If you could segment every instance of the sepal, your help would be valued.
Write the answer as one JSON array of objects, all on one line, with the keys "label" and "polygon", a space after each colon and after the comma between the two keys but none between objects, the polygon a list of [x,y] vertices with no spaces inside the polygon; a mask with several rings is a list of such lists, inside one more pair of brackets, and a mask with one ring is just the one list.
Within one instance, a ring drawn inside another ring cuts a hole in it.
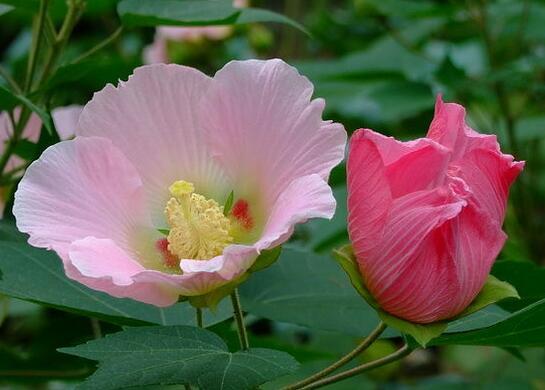
[{"label": "sepal", "polygon": [[271,265],[277,260],[281,253],[282,248],[279,246],[269,250],[263,250],[254,263],[248,270],[248,271],[236,279],[227,284],[220,287],[206,294],[196,296],[182,297],[188,300],[191,305],[197,308],[209,308],[213,313],[222,299],[229,295],[253,273],[269,267]]},{"label": "sepal", "polygon": [[366,287],[362,277],[354,254],[351,245],[349,244],[333,251],[333,256],[347,274],[351,283],[359,294],[376,310],[381,320],[387,325],[403,333],[412,337],[417,344],[425,348],[428,343],[433,339],[441,335],[448,328],[448,323],[469,315],[481,310],[490,305],[507,298],[520,298],[515,287],[506,282],[498,280],[495,276],[489,275],[485,284],[479,293],[467,308],[458,315],[450,319],[426,324],[414,323],[392,315],[381,309],[378,303]]}]

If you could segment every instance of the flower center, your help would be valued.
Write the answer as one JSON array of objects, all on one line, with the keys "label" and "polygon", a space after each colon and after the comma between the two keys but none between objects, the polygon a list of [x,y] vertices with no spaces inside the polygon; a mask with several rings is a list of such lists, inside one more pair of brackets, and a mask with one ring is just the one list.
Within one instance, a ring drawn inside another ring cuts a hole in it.
[{"label": "flower center", "polygon": [[168,188],[172,197],[168,200],[165,211],[170,228],[167,239],[168,243],[168,251],[180,259],[193,259],[208,260],[223,253],[223,249],[233,241],[230,231],[231,224],[229,219],[223,214],[223,208],[214,199],[208,199],[201,195],[194,192],[194,184],[184,181],[176,181]]}]

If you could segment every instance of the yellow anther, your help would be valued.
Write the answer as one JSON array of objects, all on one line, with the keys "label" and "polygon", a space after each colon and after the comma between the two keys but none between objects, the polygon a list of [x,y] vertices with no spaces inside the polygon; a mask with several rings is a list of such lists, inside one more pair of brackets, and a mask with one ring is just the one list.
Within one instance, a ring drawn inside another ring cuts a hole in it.
[{"label": "yellow anther", "polygon": [[167,239],[169,244],[168,248],[171,253],[181,259],[195,259],[206,260],[221,254],[224,248],[232,242],[234,238],[229,234],[230,228],[230,220],[223,213],[223,208],[214,200],[195,193],[193,184],[185,181],[177,181],[168,188],[172,196],[167,203],[165,210],[170,229]]}]

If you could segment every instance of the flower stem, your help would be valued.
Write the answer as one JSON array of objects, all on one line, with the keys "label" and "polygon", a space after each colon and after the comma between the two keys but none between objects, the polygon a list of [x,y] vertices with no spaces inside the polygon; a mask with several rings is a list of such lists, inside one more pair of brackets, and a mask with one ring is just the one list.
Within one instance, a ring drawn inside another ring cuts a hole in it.
[{"label": "flower stem", "polygon": [[376,328],[353,350],[331,365],[309,377],[301,381],[285,387],[283,390],[294,390],[299,389],[324,377],[351,361],[365,350],[383,333],[387,326],[381,320]]},{"label": "flower stem", "polygon": [[242,350],[249,350],[249,344],[247,332],[245,327],[244,322],[243,314],[240,302],[239,294],[236,288],[231,295],[231,299],[238,331],[239,338],[240,344]]},{"label": "flower stem", "polygon": [[377,360],[367,363],[361,365],[338,374],[322,379],[302,388],[304,390],[308,390],[315,389],[337,382],[362,373],[369,370],[380,367],[403,358],[411,353],[412,351],[406,343],[401,349],[389,355]]},{"label": "flower stem", "polygon": [[203,328],[203,314],[202,309],[198,308],[196,308],[196,323],[199,328]]},{"label": "flower stem", "polygon": [[40,3],[39,13],[33,34],[32,48],[30,52],[29,57],[25,82],[24,87],[24,93],[26,94],[31,90],[38,57],[40,52],[42,40],[43,40],[43,30],[46,18],[48,8],[49,4],[49,0],[41,0]]},{"label": "flower stem", "polygon": [[86,3],[82,0],[69,0],[68,5],[68,10],[60,30],[55,40],[51,46],[49,54],[46,60],[40,80],[40,85],[42,85],[49,77],[54,68],[60,54],[63,50],[74,28],[82,13]]}]

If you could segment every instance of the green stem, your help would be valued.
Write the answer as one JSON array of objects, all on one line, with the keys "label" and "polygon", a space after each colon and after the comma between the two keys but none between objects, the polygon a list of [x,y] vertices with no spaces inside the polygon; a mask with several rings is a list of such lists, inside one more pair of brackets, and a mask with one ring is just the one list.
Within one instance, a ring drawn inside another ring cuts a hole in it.
[{"label": "green stem", "polygon": [[380,367],[393,362],[399,360],[408,355],[412,352],[408,345],[404,345],[403,347],[394,353],[377,360],[363,364],[354,368],[343,372],[320,380],[302,388],[304,390],[316,389],[348,378],[362,373],[369,370]]},{"label": "green stem", "polygon": [[46,18],[48,6],[49,6],[49,0],[41,0],[40,5],[38,17],[36,27],[34,31],[33,38],[33,42],[32,49],[30,53],[28,62],[27,71],[23,92],[26,94],[31,90],[32,85],[35,71],[41,47],[41,43],[43,39],[43,30]]},{"label": "green stem", "polygon": [[70,0],[69,3],[68,11],[63,22],[61,29],[58,34],[46,60],[40,81],[41,86],[48,78],[54,68],[60,54],[64,48],[72,32],[72,31],[80,17],[84,8],[85,3],[81,0]]},{"label": "green stem", "polygon": [[95,318],[91,318],[90,320],[91,322],[91,326],[93,331],[93,335],[95,339],[99,339],[102,338],[102,331],[101,326],[99,320]]},{"label": "green stem", "polygon": [[245,327],[244,322],[243,314],[240,302],[239,294],[236,288],[231,295],[231,299],[238,331],[239,338],[240,344],[242,350],[249,350],[249,344],[247,332]]},{"label": "green stem", "polygon": [[196,321],[197,325],[199,328],[203,328],[203,314],[202,309],[198,308],[196,308]]},{"label": "green stem", "polygon": [[12,78],[5,68],[0,65],[0,76],[6,80],[6,81],[9,85],[16,93],[21,94],[22,92],[21,88],[19,86],[16,81]]},{"label": "green stem", "polygon": [[81,55],[71,62],[73,64],[80,62],[86,58],[94,54],[99,51],[113,42],[119,37],[123,30],[123,26],[120,26],[108,37],[104,40]]},{"label": "green stem", "polygon": [[331,365],[311,376],[301,381],[285,387],[283,390],[294,390],[302,388],[320,379],[337,370],[337,369],[351,361],[369,347],[383,333],[387,326],[381,321],[376,328],[353,350]]},{"label": "green stem", "polygon": [[[43,84],[48,77],[54,66],[72,31],[83,10],[84,6],[83,0],[70,0],[67,14],[64,20],[62,28],[51,47],[47,57],[43,72],[39,81],[39,86]],[[14,129],[12,137],[8,141],[6,147],[0,158],[0,173],[3,172],[12,154],[13,154],[18,141],[31,115],[31,111],[25,106],[23,106],[20,113],[17,124]],[[50,0],[43,0],[41,4],[39,20],[37,27],[38,34],[29,59],[29,72],[30,76],[24,84],[29,89],[24,92],[31,92],[33,76],[35,64],[41,34],[44,24],[48,24],[47,17],[47,2]]]}]

